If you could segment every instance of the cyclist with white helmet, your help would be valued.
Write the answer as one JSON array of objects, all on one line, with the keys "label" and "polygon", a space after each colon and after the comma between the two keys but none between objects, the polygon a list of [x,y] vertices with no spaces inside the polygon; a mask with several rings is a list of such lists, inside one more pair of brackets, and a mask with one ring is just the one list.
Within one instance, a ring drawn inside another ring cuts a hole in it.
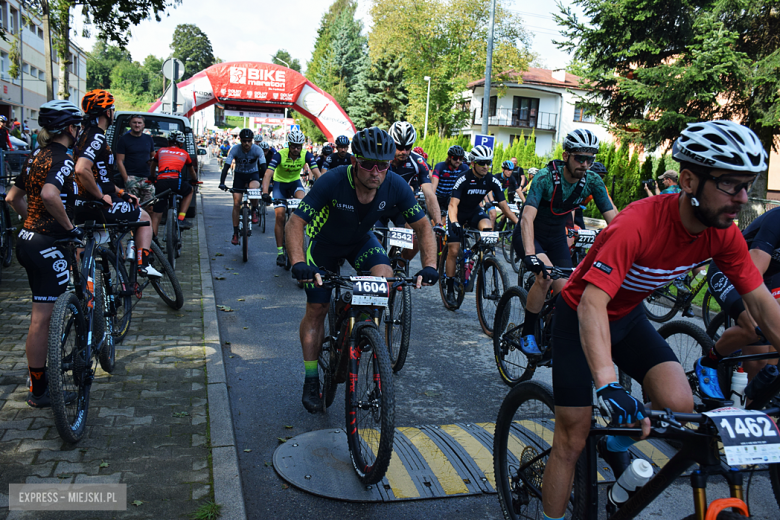
[{"label": "cyclist with white helmet", "polygon": [[[223,166],[220,181],[219,188],[223,190],[228,189],[225,183],[228,171],[232,166],[234,170],[233,183],[233,189],[256,189],[260,187],[260,175],[258,165],[265,162],[265,157],[262,149],[253,142],[254,134],[251,129],[245,128],[239,132],[240,144],[234,145],[231,149]],[[239,222],[243,193],[233,193],[232,223],[234,231],[231,242],[234,246],[239,244]],[[256,224],[259,220],[257,213],[258,200],[252,200],[252,223]]]},{"label": "cyclist with white helmet", "polygon": [[322,174],[326,173],[328,170],[344,165],[350,165],[352,155],[348,151],[350,144],[349,137],[342,135],[337,137],[335,141],[336,153],[332,153],[332,148],[330,153],[325,157],[322,163]]},{"label": "cyclist with white helmet", "polygon": [[510,211],[504,196],[500,181],[490,173],[493,157],[493,150],[481,144],[473,148],[471,153],[474,159],[471,169],[458,178],[452,189],[449,203],[447,220],[448,240],[448,254],[445,268],[446,272],[446,298],[452,309],[457,308],[456,297],[454,293],[454,287],[455,263],[460,250],[460,243],[463,238],[463,226],[484,231],[492,229],[491,220],[480,205],[487,195],[491,193],[504,214],[516,225],[519,219]]},{"label": "cyclist with white helmet", "polygon": [[317,179],[321,174],[311,151],[303,152],[303,146],[306,138],[300,130],[294,129],[287,135],[288,147],[276,152],[268,165],[268,174],[263,179],[263,193],[265,202],[271,202],[269,187],[272,179],[274,181],[273,192],[273,198],[276,202],[275,207],[275,224],[274,231],[278,254],[276,261],[277,266],[284,267],[287,261],[283,246],[285,218],[288,197],[302,199],[306,193],[301,180],[301,172],[306,164]]},{"label": "cyclist with white helmet", "polygon": [[[780,348],[780,307],[766,287],[748,251],[746,243],[734,221],[747,199],[747,194],[758,173],[767,170],[766,154],[753,131],[728,120],[689,124],[673,146],[672,156],[680,162],[680,186],[683,193],[661,195],[639,200],[626,207],[598,237],[582,263],[567,282],[555,304],[553,366],[555,413],[555,434],[542,485],[544,513],[548,518],[562,518],[570,497],[575,466],[590,432],[592,412],[592,389],[595,385],[600,414],[612,427],[639,423],[645,437],[651,432],[644,405],[618,384],[613,363],[641,384],[653,409],[689,413],[695,404],[685,372],[675,354],[647,318],[641,302],[656,290],[710,257],[731,282],[775,349]],[[601,456],[612,468],[617,478],[630,463],[629,447],[637,441],[627,436],[604,436],[597,445]],[[647,234],[648,222],[653,226],[653,233]]]},{"label": "cyclist with white helmet", "polygon": [[567,242],[566,227],[571,211],[580,206],[589,195],[593,195],[595,203],[608,224],[618,214],[610,200],[601,177],[589,170],[594,163],[599,147],[598,137],[589,130],[577,129],[568,134],[564,140],[562,160],[553,160],[536,174],[531,184],[522,215],[521,225],[516,227],[513,234],[513,246],[519,258],[523,258],[526,269],[536,274],[535,283],[528,292],[525,321],[523,326],[521,350],[527,355],[541,355],[534,334],[534,325],[551,285],[556,294],[562,289],[566,279],[561,279],[554,282],[547,277],[544,265],[572,268],[571,254]]}]

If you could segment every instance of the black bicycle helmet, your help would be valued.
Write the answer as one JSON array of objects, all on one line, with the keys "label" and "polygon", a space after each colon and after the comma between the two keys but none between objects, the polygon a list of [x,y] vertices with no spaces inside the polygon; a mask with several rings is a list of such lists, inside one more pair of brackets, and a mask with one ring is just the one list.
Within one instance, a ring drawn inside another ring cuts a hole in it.
[{"label": "black bicycle helmet", "polygon": [[354,155],[359,158],[378,161],[389,161],[395,158],[396,147],[394,140],[390,137],[388,133],[376,127],[370,127],[362,130],[356,133],[353,138],[351,147]]},{"label": "black bicycle helmet", "polygon": [[506,160],[501,164],[502,169],[510,170],[514,170],[515,167],[513,162],[510,160]]},{"label": "black bicycle helmet", "polygon": [[607,171],[606,167],[600,162],[594,162],[590,169],[592,172],[596,173],[602,177],[606,176],[608,172]]},{"label": "black bicycle helmet", "polygon": [[465,158],[466,153],[464,149],[460,146],[458,145],[454,145],[449,148],[447,154],[448,152],[448,156]]},{"label": "black bicycle helmet", "polygon": [[335,142],[336,146],[348,146],[349,144],[349,140],[347,136],[341,135],[336,138]]},{"label": "black bicycle helmet", "polygon": [[321,153],[323,156],[327,156],[333,153],[333,149],[329,146],[327,146],[327,145],[323,147]]},{"label": "black bicycle helmet", "polygon": [[81,125],[84,115],[78,107],[70,101],[62,100],[54,100],[41,105],[38,120],[39,125],[54,134],[62,132],[71,125]]},{"label": "black bicycle helmet", "polygon": [[250,129],[246,128],[243,128],[239,133],[239,139],[242,140],[252,140],[254,136],[254,134]]}]

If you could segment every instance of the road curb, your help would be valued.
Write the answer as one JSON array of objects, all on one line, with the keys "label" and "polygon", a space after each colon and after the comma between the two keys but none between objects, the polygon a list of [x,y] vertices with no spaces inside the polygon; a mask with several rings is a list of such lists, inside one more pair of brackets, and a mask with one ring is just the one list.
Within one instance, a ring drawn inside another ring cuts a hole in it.
[{"label": "road curb", "polygon": [[220,518],[224,520],[246,520],[244,500],[235,441],[235,437],[217,317],[217,313],[203,213],[204,208],[202,195],[199,191],[199,210],[197,215],[204,335],[208,389],[208,403],[212,460],[212,471],[215,502],[222,506]]}]

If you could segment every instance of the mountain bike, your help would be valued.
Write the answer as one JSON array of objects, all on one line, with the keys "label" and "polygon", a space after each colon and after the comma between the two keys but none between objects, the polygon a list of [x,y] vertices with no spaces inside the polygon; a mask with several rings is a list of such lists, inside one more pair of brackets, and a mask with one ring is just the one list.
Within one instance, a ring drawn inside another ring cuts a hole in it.
[{"label": "mountain bike", "polygon": [[[577,266],[583,260],[589,251],[600,231],[601,230],[591,230],[570,228],[566,228],[567,239],[570,243],[570,252],[572,260],[572,265]],[[535,275],[527,270],[521,258],[519,264],[517,285],[524,288],[528,292],[535,281]]]},{"label": "mountain bike", "polygon": [[[695,512],[687,520],[702,520],[716,517],[720,520],[744,518],[722,509],[736,507],[747,516],[747,507],[743,501],[742,474],[736,464],[745,463],[747,456],[737,463],[737,449],[730,453],[731,446],[742,448],[763,439],[771,441],[779,437],[777,427],[769,417],[780,415],[780,407],[774,405],[759,412],[735,413],[730,409],[711,410],[705,414],[648,410],[651,426],[651,433],[646,446],[657,446],[660,439],[674,442],[681,447],[647,483],[633,494],[618,508],[607,498],[609,487],[615,480],[606,463],[598,460],[596,445],[602,435],[625,435],[637,437],[641,435],[641,428],[608,427],[595,406],[586,446],[576,465],[573,492],[567,507],[567,517],[616,520],[633,518],[637,515],[693,465],[697,465],[690,478]],[[500,502],[505,519],[542,518],[541,485],[545,467],[550,453],[555,424],[552,389],[547,385],[527,380],[511,389],[502,404],[496,423],[494,442],[494,469]],[[706,485],[709,475],[721,475],[729,485],[731,498],[715,500],[707,506]],[[718,441],[729,447],[726,451],[727,465],[722,462]]]},{"label": "mountain bike", "polygon": [[[162,192],[167,200],[167,205],[165,231],[164,241],[165,245],[165,250],[169,264],[176,270],[176,259],[180,257],[182,245],[182,231],[181,224],[178,218],[178,209],[182,200],[182,196],[171,190],[166,190]],[[203,183],[199,181],[188,181],[194,186]],[[161,199],[161,196],[155,196],[155,200]]]},{"label": "mountain bike", "polygon": [[[225,191],[232,193],[242,193],[243,195],[239,218],[239,234],[241,239],[242,249],[242,258],[243,262],[248,262],[248,238],[252,235],[251,201],[257,200],[262,201],[262,190],[258,188],[254,189],[236,188],[229,188]],[[263,231],[265,222],[265,212],[263,209]]]},{"label": "mountain bike", "polygon": [[[692,307],[694,300],[701,290],[707,286],[707,279],[705,275],[698,281],[688,273],[658,289],[645,299],[644,304],[646,314],[650,320],[660,323],[666,322],[673,318],[679,311],[683,310],[683,315],[688,317],[693,316]],[[705,328],[709,326],[711,320],[721,309],[707,287],[704,294],[701,307]]]},{"label": "mountain bike", "polygon": [[11,215],[9,207],[6,201],[6,197],[5,188],[10,177],[0,178],[0,281],[2,278],[2,269],[10,266],[13,255],[13,239],[15,229],[11,220]]},{"label": "mountain bike", "polygon": [[440,294],[445,307],[449,310],[457,310],[461,305],[467,292],[472,292],[476,287],[476,303],[478,319],[484,333],[492,338],[495,310],[499,301],[507,286],[507,276],[493,252],[502,233],[495,231],[481,231],[464,229],[463,238],[456,262],[456,268],[454,285],[457,304],[450,307],[446,297],[447,285],[446,262],[449,252],[448,247],[444,247],[439,260]]},{"label": "mountain bike", "polygon": [[[285,208],[285,227],[286,229],[286,224],[292,214],[298,207],[302,199],[291,198],[289,199],[273,199],[274,208],[284,206]],[[286,247],[286,242],[285,235],[283,235],[282,246],[286,261],[284,268],[289,271],[292,267]],[[310,240],[308,233],[304,232],[304,250],[308,250],[308,244]],[[299,283],[299,287],[303,288],[303,284]]]},{"label": "mountain bike", "polygon": [[[518,258],[512,246],[512,236],[516,225],[502,214],[497,217],[497,230],[504,232],[500,240],[500,244],[504,258],[511,266],[514,272],[518,273],[522,262],[522,258]],[[522,211],[518,208],[518,204],[508,204],[509,209],[517,216],[520,217]]]},{"label": "mountain bike", "polygon": [[318,360],[320,387],[323,412],[333,403],[338,383],[349,382],[345,387],[346,430],[351,461],[361,483],[369,485],[379,482],[386,473],[392,453],[395,405],[392,368],[387,348],[382,339],[379,329],[379,324],[391,292],[414,282],[413,278],[400,277],[386,278],[367,276],[342,276],[335,273],[327,272],[322,276],[324,287],[335,289],[335,295],[331,302],[325,324],[324,340]]}]

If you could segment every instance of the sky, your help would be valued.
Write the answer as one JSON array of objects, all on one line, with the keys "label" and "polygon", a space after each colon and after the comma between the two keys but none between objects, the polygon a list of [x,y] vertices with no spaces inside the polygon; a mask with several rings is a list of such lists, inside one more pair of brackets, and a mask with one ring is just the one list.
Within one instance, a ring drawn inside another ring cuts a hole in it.
[{"label": "sky", "polygon": [[[286,49],[304,68],[313,50],[320,21],[331,2],[326,0],[287,0],[283,2],[261,2],[245,0],[232,0],[224,4],[210,0],[182,0],[180,5],[164,14],[161,22],[146,20],[134,28],[127,48],[135,61],[142,62],[149,53],[162,58],[170,55],[170,44],[175,27],[180,24],[195,24],[210,38],[215,56],[225,61],[270,61],[272,55],[279,49]],[[533,41],[532,50],[539,53],[546,68],[563,68],[569,61],[568,55],[558,50],[551,42],[559,34],[551,13],[557,9],[553,1],[529,2],[521,0],[508,0],[508,8],[521,15]],[[86,51],[92,50],[95,38],[86,39],[81,36],[81,15],[77,12],[75,16],[75,42]],[[363,20],[366,27],[370,26],[369,0],[360,0],[357,16]],[[571,0],[564,0],[564,4],[569,4]]]}]

